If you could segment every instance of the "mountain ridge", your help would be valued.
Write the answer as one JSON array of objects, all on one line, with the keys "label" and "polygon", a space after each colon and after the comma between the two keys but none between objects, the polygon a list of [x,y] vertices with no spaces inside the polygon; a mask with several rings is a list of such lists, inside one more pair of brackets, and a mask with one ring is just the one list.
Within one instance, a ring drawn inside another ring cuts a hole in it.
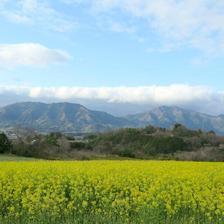
[{"label": "mountain ridge", "polygon": [[52,103],[50,104],[38,102],[25,102],[13,104],[0,108],[0,127],[3,127],[19,125],[23,127],[28,127],[33,128],[39,131],[46,132],[54,131],[67,132],[93,132],[104,131],[122,127],[127,126],[131,123],[124,118],[119,118],[111,115],[105,112],[97,111],[90,110],[83,106],[79,104],[69,103]]},{"label": "mountain ridge", "polygon": [[212,130],[218,133],[219,134],[224,134],[224,115],[209,115],[205,113],[202,113],[187,109],[185,109],[175,106],[162,106],[153,109],[148,112],[133,115],[129,115],[128,114],[127,119],[139,124],[140,127],[148,123],[154,126],[165,127],[163,128],[168,128],[172,127],[175,123],[179,123],[191,129],[201,129],[205,131],[209,131]]},{"label": "mountain ridge", "polygon": [[64,132],[84,133],[95,132],[102,132],[120,128],[131,127],[144,127],[148,125],[151,125],[159,127],[170,128],[176,123],[180,123],[191,129],[201,129],[205,131],[213,130],[218,134],[224,134],[224,115],[222,114],[216,116],[198,112],[176,106],[161,106],[144,113],[140,113],[121,117],[114,116],[106,112],[91,110],[80,104],[66,102],[54,103],[31,102],[27,102],[17,103],[5,106],[0,108],[0,127],[2,128],[20,125],[18,126],[33,128],[41,132],[53,132],[57,131]]}]

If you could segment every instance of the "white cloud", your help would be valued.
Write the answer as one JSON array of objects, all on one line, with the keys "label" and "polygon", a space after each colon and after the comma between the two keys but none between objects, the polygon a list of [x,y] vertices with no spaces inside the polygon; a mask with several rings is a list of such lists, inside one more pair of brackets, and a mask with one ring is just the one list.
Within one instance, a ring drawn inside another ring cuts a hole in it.
[{"label": "white cloud", "polygon": [[[150,0],[59,0],[54,1],[34,0],[2,0],[0,3],[0,16],[16,23],[21,23],[31,25],[38,25],[45,28],[60,32],[67,32],[80,25],[75,20],[79,17],[76,15],[66,15],[66,11],[64,11],[64,7],[58,7],[57,4],[68,4],[71,9],[77,10],[77,5],[81,5],[80,11],[88,11],[95,12],[90,14],[102,19],[102,24],[106,27],[115,32],[136,33],[138,30],[138,35],[146,37],[146,28],[160,37],[162,50],[157,50],[162,53],[164,46],[173,46],[172,50],[189,47],[201,51],[207,55],[217,56],[224,53],[224,1],[216,0]],[[104,21],[105,17],[111,21],[111,25]],[[148,49],[155,49],[153,43]],[[87,24],[82,24],[84,28]]]},{"label": "white cloud", "polygon": [[48,65],[54,63],[58,63],[68,61],[70,56],[65,52],[57,49],[50,49],[42,45],[35,43],[22,43],[20,44],[8,44],[0,45],[0,65],[5,67],[26,66],[41,66]]},{"label": "white cloud", "polygon": [[[57,4],[68,4],[71,9],[73,3],[75,11],[78,4],[82,6],[81,11],[92,9],[96,15],[102,15],[102,22],[106,28],[109,24],[111,30],[115,32],[120,32],[133,33],[133,26],[135,31],[138,30],[140,36],[145,33],[145,29],[152,31],[161,38],[161,47],[173,45],[172,50],[184,47],[190,47],[201,51],[205,54],[215,56],[224,53],[224,1],[216,0],[152,0],[62,0],[50,1],[38,0],[2,0],[0,3],[0,16],[16,23],[21,23],[31,25],[38,25],[45,28],[60,32],[66,32],[71,30],[78,26],[76,15],[66,15],[63,7],[56,7]],[[110,18],[111,25],[104,21],[105,17]],[[149,46],[149,49],[154,48],[156,46]],[[143,23],[148,26],[142,26]],[[163,53],[163,50],[157,50]]]},{"label": "white cloud", "polygon": [[120,87],[98,87],[94,88],[86,87],[50,87],[46,88],[38,87],[30,88],[28,92],[29,96],[33,98],[41,98],[43,97],[60,99],[67,100],[77,98],[81,99],[102,100],[109,102],[125,103],[162,104],[171,104],[188,103],[194,101],[204,100],[208,98],[208,96],[214,94],[210,88],[201,86],[177,85],[171,85],[169,86],[160,86]]},{"label": "white cloud", "polygon": [[[209,98],[211,96],[218,94],[213,91],[209,88],[204,86],[193,86],[181,84],[173,84],[175,85],[163,86],[150,86],[128,87],[65,87],[67,86],[59,87],[35,87],[1,86],[0,88],[0,92],[6,92],[22,93],[20,92],[26,93],[29,97],[34,98],[53,98],[62,100],[79,99],[102,100],[109,102],[126,103],[137,103],[162,104],[171,104],[188,103],[194,101],[204,100]],[[224,95],[221,92],[220,95]]]},{"label": "white cloud", "polygon": [[[78,0],[69,0],[69,3],[73,2],[81,4],[89,5],[95,12],[105,14],[107,15],[109,11],[118,11],[123,14],[131,16],[140,22],[144,21],[149,25],[149,29],[160,35],[160,37],[163,41],[162,46],[173,45],[177,48],[186,47],[197,49],[207,55],[215,56],[224,53],[224,1],[202,0],[130,0]],[[117,14],[111,13],[112,17]]]},{"label": "white cloud", "polygon": [[43,28],[59,32],[66,32],[71,30],[77,26],[77,22],[74,22],[74,19],[69,18],[67,15],[51,6],[50,1],[36,0],[20,0],[16,1],[12,0],[6,0],[0,3],[0,16],[14,23],[19,23],[29,25],[34,25],[39,26]]},{"label": "white cloud", "polygon": [[114,103],[144,105],[154,106],[167,105],[177,105],[201,111],[215,114],[216,113],[224,113],[223,105],[224,101],[224,92],[215,91],[208,87],[204,86],[193,86],[181,84],[175,84],[177,85],[161,86],[150,86],[128,87],[53,87],[30,87],[8,86],[0,86],[0,94],[12,93],[18,96],[21,96],[21,100],[25,96],[32,100],[37,100],[70,101],[75,102],[75,100],[88,100],[93,101],[99,100],[103,102],[112,104]]}]

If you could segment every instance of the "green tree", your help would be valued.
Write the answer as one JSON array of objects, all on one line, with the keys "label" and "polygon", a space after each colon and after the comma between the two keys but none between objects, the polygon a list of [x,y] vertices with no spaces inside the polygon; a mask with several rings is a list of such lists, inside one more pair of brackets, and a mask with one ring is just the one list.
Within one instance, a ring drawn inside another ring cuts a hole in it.
[{"label": "green tree", "polygon": [[0,153],[10,152],[9,151],[11,150],[12,146],[12,145],[5,133],[0,133]]}]

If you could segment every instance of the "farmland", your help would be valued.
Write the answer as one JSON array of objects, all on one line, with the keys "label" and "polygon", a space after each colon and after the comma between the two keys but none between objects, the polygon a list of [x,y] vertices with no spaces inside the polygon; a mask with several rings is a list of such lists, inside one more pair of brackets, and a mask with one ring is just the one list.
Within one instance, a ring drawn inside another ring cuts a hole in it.
[{"label": "farmland", "polygon": [[0,162],[0,223],[20,224],[55,223],[156,223],[181,223],[185,224],[194,223],[224,223],[224,163],[207,163],[160,161],[86,161],[74,162],[34,161],[8,162]]}]

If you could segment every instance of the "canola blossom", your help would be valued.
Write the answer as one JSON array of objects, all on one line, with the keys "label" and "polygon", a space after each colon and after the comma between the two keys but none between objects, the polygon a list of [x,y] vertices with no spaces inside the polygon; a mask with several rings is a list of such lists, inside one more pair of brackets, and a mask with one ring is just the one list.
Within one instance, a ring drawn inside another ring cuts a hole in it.
[{"label": "canola blossom", "polygon": [[92,223],[224,223],[224,163],[208,163],[157,161],[108,161],[52,162],[39,161],[35,162],[0,162],[0,223],[58,223]]}]

